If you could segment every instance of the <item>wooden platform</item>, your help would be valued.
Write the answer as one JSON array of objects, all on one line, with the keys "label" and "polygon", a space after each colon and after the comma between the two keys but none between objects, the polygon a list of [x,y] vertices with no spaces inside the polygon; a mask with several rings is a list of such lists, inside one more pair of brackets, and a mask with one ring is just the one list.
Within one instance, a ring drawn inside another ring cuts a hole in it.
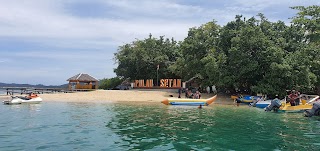
[{"label": "wooden platform", "polygon": [[8,95],[20,94],[20,95],[24,94],[28,94],[32,92],[35,93],[39,94],[50,93],[57,93],[66,92],[67,90],[68,89],[58,88],[40,88],[24,87],[0,87],[0,89],[2,89],[7,92],[5,93]]}]

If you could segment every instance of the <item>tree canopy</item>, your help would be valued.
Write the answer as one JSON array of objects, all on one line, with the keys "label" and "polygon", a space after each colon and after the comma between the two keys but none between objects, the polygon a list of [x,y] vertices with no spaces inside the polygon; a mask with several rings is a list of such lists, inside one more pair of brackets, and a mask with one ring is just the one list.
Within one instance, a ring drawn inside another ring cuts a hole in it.
[{"label": "tree canopy", "polygon": [[177,42],[173,38],[169,39],[162,36],[155,38],[150,34],[148,38],[120,46],[114,57],[119,66],[114,70],[117,75],[125,78],[138,79],[156,79],[156,69],[158,64],[160,66],[159,73],[160,77],[165,78],[180,78],[187,80],[192,77],[196,76],[202,79],[202,86],[216,85],[219,90],[234,92],[235,90],[245,91],[249,93],[260,93],[273,95],[277,94],[285,96],[286,90],[295,89],[305,92],[315,92],[316,90],[320,93],[320,29],[320,7],[315,5],[307,7],[299,6],[291,8],[299,11],[292,19],[291,25],[286,25],[283,21],[271,22],[261,13],[248,19],[240,15],[235,16],[234,20],[221,27],[214,20],[197,27],[190,28],[187,36],[183,41]]},{"label": "tree canopy", "polygon": [[161,77],[175,78],[178,75],[173,74],[169,69],[170,66],[175,63],[178,57],[181,57],[179,51],[177,42],[173,39],[165,39],[164,36],[160,36],[160,38],[154,38],[150,33],[149,37],[143,40],[137,40],[131,43],[120,46],[118,51],[115,55],[115,59],[119,66],[114,70],[117,75],[124,78],[139,79],[146,79],[144,78],[152,79],[156,79],[157,73],[156,75],[156,70],[159,64],[159,73]]}]

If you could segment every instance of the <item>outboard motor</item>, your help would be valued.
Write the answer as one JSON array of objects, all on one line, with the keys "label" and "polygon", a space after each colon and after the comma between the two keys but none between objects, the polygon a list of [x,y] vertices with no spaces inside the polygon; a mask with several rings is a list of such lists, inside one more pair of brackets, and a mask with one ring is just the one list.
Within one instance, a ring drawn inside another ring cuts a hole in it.
[{"label": "outboard motor", "polygon": [[276,99],[275,99],[273,100],[272,100],[270,105],[268,105],[265,109],[265,111],[271,111],[272,110],[277,111],[277,109],[279,109],[281,105],[281,104],[280,100]]},{"label": "outboard motor", "polygon": [[308,110],[305,111],[305,117],[320,116],[320,102],[318,101],[319,102],[315,102],[313,105],[312,109]]}]

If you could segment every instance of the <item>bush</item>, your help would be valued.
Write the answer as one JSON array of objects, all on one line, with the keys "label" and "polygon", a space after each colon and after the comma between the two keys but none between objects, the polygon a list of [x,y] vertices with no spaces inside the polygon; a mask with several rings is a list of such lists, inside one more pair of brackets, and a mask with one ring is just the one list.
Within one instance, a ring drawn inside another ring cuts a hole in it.
[{"label": "bush", "polygon": [[108,89],[112,89],[117,86],[121,84],[123,80],[118,77],[113,77],[115,78],[105,78],[99,81],[99,89],[106,89],[104,90]]}]

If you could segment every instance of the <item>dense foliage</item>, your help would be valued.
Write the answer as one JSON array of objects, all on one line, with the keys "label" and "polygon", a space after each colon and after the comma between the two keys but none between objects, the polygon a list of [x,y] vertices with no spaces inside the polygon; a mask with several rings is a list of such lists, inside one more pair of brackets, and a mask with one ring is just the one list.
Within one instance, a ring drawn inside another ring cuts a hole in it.
[{"label": "dense foliage", "polygon": [[113,77],[115,78],[109,78],[111,79],[106,78],[99,81],[99,89],[106,89],[104,90],[108,89],[112,89],[121,84],[123,80],[118,77]]},{"label": "dense foliage", "polygon": [[177,43],[174,39],[166,39],[162,36],[158,39],[155,38],[150,34],[148,39],[134,41],[133,43],[124,45],[119,47],[119,51],[115,55],[116,61],[117,59],[118,66],[115,70],[116,74],[124,78],[139,79],[146,79],[144,78],[152,79],[156,79],[157,75],[156,70],[159,64],[159,76],[162,77],[174,78],[177,76],[169,71],[169,66],[176,62],[177,58],[181,57],[179,51]]},{"label": "dense foliage", "polygon": [[299,11],[292,19],[291,25],[286,25],[283,21],[270,22],[262,13],[248,19],[238,14],[233,21],[228,22],[225,26],[221,27],[214,21],[204,24],[199,27],[190,28],[188,35],[184,40],[178,43],[173,39],[166,39],[162,36],[158,39],[151,36],[143,40],[137,40],[131,43],[120,46],[118,51],[115,56],[118,66],[115,70],[117,75],[125,78],[138,79],[156,79],[156,66],[160,65],[159,73],[161,78],[180,78],[187,80],[195,76],[199,77],[202,81],[202,86],[215,85],[220,90],[233,92],[237,90],[252,93],[274,94],[285,95],[286,90],[297,89],[303,92],[320,92],[320,6],[301,7],[291,7]]}]

